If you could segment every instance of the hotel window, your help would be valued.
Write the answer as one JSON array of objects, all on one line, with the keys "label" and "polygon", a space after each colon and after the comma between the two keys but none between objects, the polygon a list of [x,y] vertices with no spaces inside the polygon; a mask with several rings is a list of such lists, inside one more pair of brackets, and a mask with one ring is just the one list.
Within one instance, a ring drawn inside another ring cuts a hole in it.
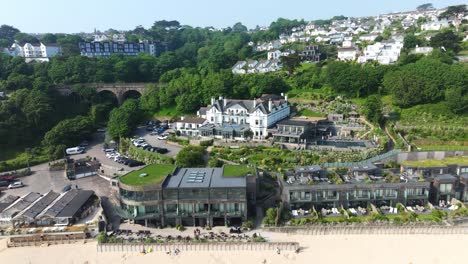
[{"label": "hotel window", "polygon": [[258,125],[259,124],[259,120],[255,120],[255,125]]},{"label": "hotel window", "polygon": [[444,193],[448,193],[452,191],[452,184],[440,184],[440,192]]}]

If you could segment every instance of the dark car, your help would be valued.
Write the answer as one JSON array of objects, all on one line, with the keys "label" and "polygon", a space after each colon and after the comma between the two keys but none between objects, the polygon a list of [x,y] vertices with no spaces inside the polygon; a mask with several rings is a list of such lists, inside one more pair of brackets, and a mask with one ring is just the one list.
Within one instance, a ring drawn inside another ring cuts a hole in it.
[{"label": "dark car", "polygon": [[147,145],[143,147],[143,150],[149,150],[152,151],[149,149],[153,148],[151,145]]},{"label": "dark car", "polygon": [[69,185],[64,186],[61,192],[62,193],[66,192],[70,190],[71,190],[72,186],[73,185],[67,184]]},{"label": "dark car", "polygon": [[148,125],[147,127],[146,125],[146,130],[149,131],[153,131],[154,130],[154,126],[152,125]]},{"label": "dark car", "polygon": [[158,148],[157,151],[158,153],[163,154],[167,153],[169,151],[165,148]]},{"label": "dark car", "polygon": [[10,182],[14,180],[15,178],[14,176],[10,175],[2,175],[4,176],[0,176],[0,181],[8,181]]},{"label": "dark car", "polygon": [[10,184],[10,182],[8,181],[3,180],[1,181],[0,182],[0,188],[4,187],[8,187]]}]

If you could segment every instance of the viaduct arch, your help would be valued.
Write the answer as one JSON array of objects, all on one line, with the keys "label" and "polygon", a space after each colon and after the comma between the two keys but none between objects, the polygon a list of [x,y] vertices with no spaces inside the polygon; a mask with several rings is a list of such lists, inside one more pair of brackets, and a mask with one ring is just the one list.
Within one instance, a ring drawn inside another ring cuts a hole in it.
[{"label": "viaduct arch", "polygon": [[[106,91],[113,93],[116,97],[119,104],[122,104],[125,99],[125,94],[128,92],[138,92],[142,95],[146,85],[153,83],[90,83],[86,84],[82,84],[91,87],[95,87],[97,93],[101,92]],[[54,88],[63,95],[68,96],[73,92],[72,85],[61,85]],[[165,85],[159,82],[157,85],[158,88]]]}]

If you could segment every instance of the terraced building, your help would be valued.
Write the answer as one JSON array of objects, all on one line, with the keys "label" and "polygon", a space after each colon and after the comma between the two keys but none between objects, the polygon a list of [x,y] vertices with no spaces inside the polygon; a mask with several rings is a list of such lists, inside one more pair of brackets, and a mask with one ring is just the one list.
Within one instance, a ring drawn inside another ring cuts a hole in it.
[{"label": "terraced building", "polygon": [[158,226],[173,226],[179,224],[189,226],[196,226],[239,225],[249,217],[249,207],[254,207],[255,203],[256,191],[257,172],[255,168],[243,166],[225,166],[221,168],[178,168],[173,165],[164,165],[154,164],[122,176],[119,180],[119,189],[121,205],[120,215],[124,218],[133,220],[135,223]]}]

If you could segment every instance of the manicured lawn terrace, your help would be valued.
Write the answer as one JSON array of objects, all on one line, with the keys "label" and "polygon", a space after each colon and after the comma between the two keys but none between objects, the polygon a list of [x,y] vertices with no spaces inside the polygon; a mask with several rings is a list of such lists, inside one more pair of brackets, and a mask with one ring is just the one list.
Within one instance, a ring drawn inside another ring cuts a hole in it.
[{"label": "manicured lawn terrace", "polygon": [[447,158],[440,160],[433,160],[435,159],[429,160],[410,161],[406,161],[402,162],[402,164],[407,166],[422,167],[430,167],[443,166],[452,164],[463,165],[468,165],[468,156],[461,156],[459,157],[453,157]]},{"label": "manicured lawn terrace", "polygon": [[[176,166],[175,165],[161,164],[153,164],[145,167],[139,170],[131,172],[121,177],[120,179],[122,183],[130,185],[137,185],[156,184],[160,184],[168,174],[172,173]],[[144,173],[148,174],[144,178],[139,176]]]},{"label": "manicured lawn terrace", "polygon": [[304,109],[300,110],[297,114],[297,116],[315,117],[325,117],[325,115],[321,113],[315,112],[311,110],[307,109]]},{"label": "manicured lawn terrace", "polygon": [[226,177],[241,177],[245,176],[250,173],[252,175],[256,174],[255,173],[255,169],[253,167],[249,167],[240,165],[224,165],[224,170],[223,175]]}]

